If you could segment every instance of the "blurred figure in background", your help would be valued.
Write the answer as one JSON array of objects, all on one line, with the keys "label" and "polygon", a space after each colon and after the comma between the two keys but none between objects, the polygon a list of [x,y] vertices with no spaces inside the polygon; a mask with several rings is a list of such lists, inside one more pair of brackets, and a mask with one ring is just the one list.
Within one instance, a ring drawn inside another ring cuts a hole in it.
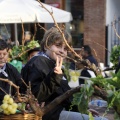
[{"label": "blurred figure in background", "polygon": [[83,49],[81,53],[81,54],[83,58],[83,59],[87,59],[92,63],[94,63],[97,67],[98,65],[97,61],[92,54],[92,51],[89,45],[84,45],[82,49]]},{"label": "blurred figure in background", "polygon": [[24,42],[25,40],[24,45],[28,45],[26,44],[32,40],[32,33],[29,31],[25,31],[24,36]]},{"label": "blurred figure in background", "polygon": [[[94,65],[98,66],[98,62],[97,61],[92,54],[92,51],[89,45],[84,45],[82,49],[81,54],[84,60],[89,60],[91,64],[96,64]],[[81,73],[82,78],[83,77],[87,77],[91,78],[92,77],[96,77],[95,73],[90,69],[88,69],[87,67],[83,69]],[[80,84],[84,84],[84,79],[80,78],[79,77],[79,82]]]}]

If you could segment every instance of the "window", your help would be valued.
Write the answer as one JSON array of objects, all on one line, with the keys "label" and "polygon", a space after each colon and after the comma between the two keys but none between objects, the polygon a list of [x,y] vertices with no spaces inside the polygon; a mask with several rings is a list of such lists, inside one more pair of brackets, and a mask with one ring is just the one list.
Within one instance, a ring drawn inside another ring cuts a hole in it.
[{"label": "window", "polygon": [[84,7],[84,3],[83,5],[84,0],[66,0],[65,6],[66,4],[66,10],[71,12],[71,13],[73,17],[73,22],[72,20],[70,24],[67,24],[67,28],[70,32],[72,36],[73,42],[73,47],[76,48],[80,48],[83,44],[84,27],[84,18],[83,20],[84,16],[83,13]]}]

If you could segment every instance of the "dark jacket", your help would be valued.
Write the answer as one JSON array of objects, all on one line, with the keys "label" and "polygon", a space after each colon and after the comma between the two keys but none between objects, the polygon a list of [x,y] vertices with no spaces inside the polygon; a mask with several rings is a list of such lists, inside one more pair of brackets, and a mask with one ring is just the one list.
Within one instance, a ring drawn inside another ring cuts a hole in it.
[{"label": "dark jacket", "polygon": [[[30,80],[32,86],[32,90],[33,94],[37,97],[39,102],[45,102],[45,104],[49,104],[52,101],[57,97],[63,94],[68,90],[71,88],[68,86],[68,82],[69,81],[61,79],[63,78],[63,74],[58,75],[53,72],[55,66],[55,62],[52,60],[43,56],[35,56],[26,64],[22,71],[22,76],[23,78],[26,82],[27,84]],[[58,120],[60,114],[64,107],[65,108],[68,110],[71,103],[72,98],[69,98],[57,106],[52,110],[45,115],[43,116],[43,120]]]},{"label": "dark jacket", "polygon": [[91,63],[94,63],[97,67],[98,65],[97,60],[91,55],[88,56],[84,59],[88,59]]},{"label": "dark jacket", "polygon": [[[91,76],[87,70],[88,70],[88,68],[84,68],[81,72],[81,76],[83,77],[87,77],[91,78]],[[97,67],[98,65],[98,63],[96,59],[91,55],[90,55],[84,59],[88,59],[91,63],[94,63]],[[79,84],[84,84],[84,82],[85,80],[81,78],[79,78]]]},{"label": "dark jacket", "polygon": [[[20,92],[24,91],[22,90],[22,86],[21,75],[20,74],[15,67],[8,63],[6,63],[6,67],[5,71],[8,75],[8,77],[7,77],[1,73],[0,74],[0,78],[2,78],[7,79],[11,81],[15,84],[20,87],[21,91],[20,89]],[[10,85],[6,82],[0,80],[0,86],[5,92],[9,94]],[[3,98],[5,94],[4,92],[0,90],[0,105],[2,102]],[[11,93],[13,96],[16,92],[16,89],[13,87],[11,87]]]}]

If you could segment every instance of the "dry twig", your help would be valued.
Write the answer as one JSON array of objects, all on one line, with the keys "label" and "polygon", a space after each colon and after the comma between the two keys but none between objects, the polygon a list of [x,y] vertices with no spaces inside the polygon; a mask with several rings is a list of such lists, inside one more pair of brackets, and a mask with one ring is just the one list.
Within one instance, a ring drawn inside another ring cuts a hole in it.
[{"label": "dry twig", "polygon": [[117,37],[120,39],[120,37],[116,29],[114,23],[115,25],[115,20],[116,18],[114,14],[114,21],[112,23],[113,28]]},{"label": "dry twig", "polygon": [[38,26],[45,31],[47,31],[47,30],[38,23]]},{"label": "dry twig", "polygon": [[7,79],[0,78],[1,81],[7,82],[7,83],[15,88],[17,92],[17,97],[19,101],[21,101],[19,89],[19,86],[16,85],[11,81]]},{"label": "dry twig", "polygon": [[22,45],[24,46],[25,39],[24,36],[25,38],[24,33],[24,26],[22,20],[21,21],[22,33]]}]

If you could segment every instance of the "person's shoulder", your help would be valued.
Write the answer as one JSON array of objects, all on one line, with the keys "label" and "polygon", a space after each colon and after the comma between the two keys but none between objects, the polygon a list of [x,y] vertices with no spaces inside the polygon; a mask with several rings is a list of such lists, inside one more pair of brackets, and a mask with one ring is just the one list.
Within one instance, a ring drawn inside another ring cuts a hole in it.
[{"label": "person's shoulder", "polygon": [[96,61],[96,60],[93,55],[91,55],[86,58],[91,61],[92,63],[92,61]]},{"label": "person's shoulder", "polygon": [[35,65],[42,66],[40,67],[45,66],[47,65],[50,64],[52,65],[53,63],[51,59],[44,56],[39,56],[37,57],[36,57],[35,61],[32,63]]},{"label": "person's shoulder", "polygon": [[18,70],[16,69],[18,68],[16,68],[12,65],[10,63],[6,63],[6,69],[8,69],[12,72],[16,73],[17,75],[17,73],[20,74]]},{"label": "person's shoulder", "polygon": [[39,56],[35,56],[29,60],[27,64],[37,63],[35,62],[39,61],[46,61],[44,60],[49,59],[43,56],[37,55]]},{"label": "person's shoulder", "polygon": [[89,55],[88,57],[87,55],[87,59],[93,59],[95,57],[93,55]]},{"label": "person's shoulder", "polygon": [[24,67],[25,68],[26,68],[33,65],[38,65],[39,63],[43,64],[41,63],[45,63],[45,61],[49,58],[43,57],[45,56],[41,56],[37,55],[39,56],[35,56],[28,61]]},{"label": "person's shoulder", "polygon": [[38,56],[36,56],[32,57],[23,67],[22,70],[27,68],[27,67],[32,65],[36,60]]},{"label": "person's shoulder", "polygon": [[37,60],[43,61],[48,60],[50,59],[48,58],[47,57],[38,55],[36,59]]},{"label": "person's shoulder", "polygon": [[88,60],[92,63],[93,63],[97,66],[98,66],[98,62],[97,61],[94,57],[94,56],[91,55]]},{"label": "person's shoulder", "polygon": [[8,63],[6,63],[6,66],[7,68],[16,69],[12,64]]}]

